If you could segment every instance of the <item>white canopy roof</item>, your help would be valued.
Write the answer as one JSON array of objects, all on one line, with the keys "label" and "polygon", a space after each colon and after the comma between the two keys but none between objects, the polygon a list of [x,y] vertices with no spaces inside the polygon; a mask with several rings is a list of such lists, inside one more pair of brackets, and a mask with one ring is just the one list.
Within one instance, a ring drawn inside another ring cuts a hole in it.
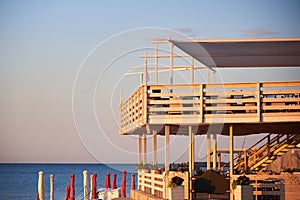
[{"label": "white canopy roof", "polygon": [[192,56],[201,63],[209,67],[277,67],[300,66],[300,38],[273,38],[271,39],[239,39],[217,40],[201,40],[171,41],[176,46],[183,51]]}]

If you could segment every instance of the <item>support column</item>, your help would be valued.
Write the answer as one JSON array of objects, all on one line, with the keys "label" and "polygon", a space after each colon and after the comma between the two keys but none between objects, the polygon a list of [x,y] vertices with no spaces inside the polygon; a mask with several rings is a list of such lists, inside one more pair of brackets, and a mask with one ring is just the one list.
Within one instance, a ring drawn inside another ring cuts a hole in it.
[{"label": "support column", "polygon": [[191,126],[188,127],[189,139],[189,170],[189,199],[191,199],[192,195],[192,178],[194,174],[194,170],[195,156],[195,142],[194,133]]},{"label": "support column", "polygon": [[211,149],[210,134],[208,130],[207,135],[207,151],[206,155],[207,161],[207,170],[210,170],[211,166],[210,165],[210,153]]},{"label": "support column", "polygon": [[165,125],[165,172],[167,173],[169,172],[170,156],[170,127],[169,125]]},{"label": "support column", "polygon": [[195,161],[194,154],[195,156],[194,151],[195,151],[194,148],[194,132],[192,130],[192,126],[190,126],[188,127],[189,139],[189,170],[190,176],[191,178],[194,174],[194,163]]},{"label": "support column", "polygon": [[141,164],[143,162],[142,159],[142,136],[140,133],[138,136],[138,164]]},{"label": "support column", "polygon": [[153,139],[152,143],[153,151],[153,166],[156,166],[157,164],[157,131],[155,130],[153,130]]},{"label": "support column", "polygon": [[218,153],[218,171],[221,171],[221,153]]},{"label": "support column", "polygon": [[147,164],[147,134],[144,134],[143,137],[143,151],[144,149],[143,154],[143,164]]},{"label": "support column", "polygon": [[216,170],[217,168],[216,164],[217,166],[216,156],[217,158],[217,139],[216,141],[217,134],[215,133],[213,133],[213,143],[212,141],[213,145],[212,143],[213,147],[213,170],[217,171]]},{"label": "support column", "polygon": [[233,192],[232,183],[233,179],[232,181],[233,169],[233,151],[234,147],[233,132],[233,126],[231,123],[229,126],[229,137],[230,141],[229,142],[230,146],[229,150],[230,156],[230,172],[229,170],[230,178],[230,199],[233,200]]}]

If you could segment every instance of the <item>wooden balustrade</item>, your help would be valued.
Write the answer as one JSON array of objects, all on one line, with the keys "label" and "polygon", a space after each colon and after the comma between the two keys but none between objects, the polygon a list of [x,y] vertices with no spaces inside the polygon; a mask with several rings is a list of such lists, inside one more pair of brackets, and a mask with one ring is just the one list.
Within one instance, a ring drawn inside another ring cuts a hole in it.
[{"label": "wooden balustrade", "polygon": [[293,81],[291,82],[274,82],[252,83],[235,83],[213,84],[148,85],[143,85],[126,101],[121,103],[120,108],[120,134],[131,134],[135,129],[140,128],[148,124],[153,125],[174,124],[187,125],[191,124],[212,123],[238,123],[289,122],[300,122],[300,81]]}]

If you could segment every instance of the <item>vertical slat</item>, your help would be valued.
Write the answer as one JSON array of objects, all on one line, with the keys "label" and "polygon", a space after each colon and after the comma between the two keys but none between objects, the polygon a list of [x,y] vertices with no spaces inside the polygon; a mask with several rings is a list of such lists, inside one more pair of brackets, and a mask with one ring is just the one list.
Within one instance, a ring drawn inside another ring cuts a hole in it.
[{"label": "vertical slat", "polygon": [[256,87],[257,95],[257,121],[260,122],[261,122],[261,83],[257,83]]},{"label": "vertical slat", "polygon": [[204,111],[203,106],[203,98],[204,94],[203,89],[203,84],[200,84],[200,100],[199,98],[200,102],[200,121],[201,123],[204,122],[204,114],[203,109]]}]

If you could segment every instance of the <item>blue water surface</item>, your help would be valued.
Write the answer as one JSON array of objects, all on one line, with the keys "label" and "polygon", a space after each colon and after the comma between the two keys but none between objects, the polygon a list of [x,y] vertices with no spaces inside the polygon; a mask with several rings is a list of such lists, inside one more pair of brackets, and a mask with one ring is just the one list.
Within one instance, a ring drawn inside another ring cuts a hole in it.
[{"label": "blue water surface", "polygon": [[[96,172],[97,176],[97,188],[104,187],[106,173],[111,173],[111,183],[112,181],[112,174],[117,173],[117,187],[121,187],[122,175],[122,170],[127,170],[126,187],[127,194],[129,197],[129,193],[131,184],[131,173],[135,173],[135,164],[108,164],[110,165],[102,164],[0,164],[0,199],[3,200],[17,199],[28,200],[36,199],[38,180],[38,171],[44,171],[45,187],[46,191],[45,195],[45,199],[49,199],[50,174],[54,174],[54,199],[64,199],[66,186],[70,183],[70,174],[75,174],[75,193],[76,199],[83,199],[83,171],[87,170],[90,175]],[[136,182],[137,184],[137,176],[135,176]]]}]

